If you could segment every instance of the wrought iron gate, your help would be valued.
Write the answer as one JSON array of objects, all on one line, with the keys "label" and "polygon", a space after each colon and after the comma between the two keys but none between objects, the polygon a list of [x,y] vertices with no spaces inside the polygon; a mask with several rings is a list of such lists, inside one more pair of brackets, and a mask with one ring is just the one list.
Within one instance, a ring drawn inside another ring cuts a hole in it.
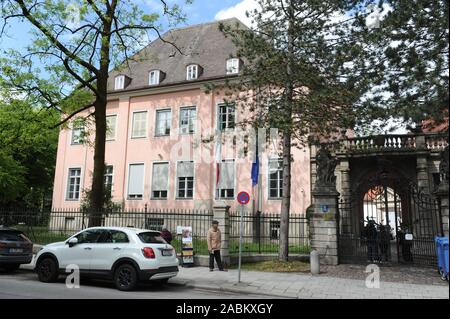
[{"label": "wrought iron gate", "polygon": [[376,176],[360,184],[355,193],[339,198],[339,240],[338,244],[339,262],[344,263],[401,263],[432,266],[436,265],[436,252],[434,240],[435,236],[443,233],[440,215],[440,206],[436,199],[427,194],[421,193],[416,185],[407,181]]}]

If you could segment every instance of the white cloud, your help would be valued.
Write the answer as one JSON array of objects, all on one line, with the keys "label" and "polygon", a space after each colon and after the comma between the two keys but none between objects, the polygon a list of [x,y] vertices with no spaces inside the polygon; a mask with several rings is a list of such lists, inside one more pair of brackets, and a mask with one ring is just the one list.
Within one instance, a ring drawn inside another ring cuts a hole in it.
[{"label": "white cloud", "polygon": [[383,3],[382,8],[381,10],[378,6],[372,5],[367,8],[368,10],[372,10],[373,12],[368,15],[366,19],[366,26],[369,28],[379,28],[380,26],[380,22],[385,18],[387,14],[393,10],[392,6],[386,3]]},{"label": "white cloud", "polygon": [[224,9],[220,10],[215,16],[215,20],[220,20],[224,19],[233,18],[233,17],[237,18],[245,24],[250,27],[252,26],[252,19],[246,16],[246,12],[251,12],[255,10],[260,8],[257,0],[242,0],[242,1],[231,7]]}]

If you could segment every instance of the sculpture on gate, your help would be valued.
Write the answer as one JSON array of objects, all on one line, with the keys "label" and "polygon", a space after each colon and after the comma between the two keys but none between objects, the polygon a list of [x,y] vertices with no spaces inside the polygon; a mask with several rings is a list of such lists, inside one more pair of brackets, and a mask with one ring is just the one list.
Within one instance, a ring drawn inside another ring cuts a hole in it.
[{"label": "sculpture on gate", "polygon": [[338,160],[332,156],[329,150],[323,147],[321,147],[318,152],[316,157],[317,169],[317,176],[316,187],[331,186],[336,186],[336,177],[334,173]]}]

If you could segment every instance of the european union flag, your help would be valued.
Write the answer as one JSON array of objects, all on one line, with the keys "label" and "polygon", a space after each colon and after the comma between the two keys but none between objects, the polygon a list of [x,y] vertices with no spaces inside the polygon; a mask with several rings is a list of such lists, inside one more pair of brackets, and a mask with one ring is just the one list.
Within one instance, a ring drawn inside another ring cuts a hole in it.
[{"label": "european union flag", "polygon": [[251,177],[252,181],[252,185],[254,186],[258,184],[259,168],[259,159],[257,155],[253,163],[252,164]]}]

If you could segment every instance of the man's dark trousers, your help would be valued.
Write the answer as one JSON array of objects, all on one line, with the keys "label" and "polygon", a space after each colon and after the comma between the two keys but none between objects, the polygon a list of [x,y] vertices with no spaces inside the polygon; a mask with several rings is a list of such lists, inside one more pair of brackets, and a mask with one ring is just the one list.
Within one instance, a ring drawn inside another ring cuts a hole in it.
[{"label": "man's dark trousers", "polygon": [[209,267],[211,270],[214,269],[214,259],[216,260],[219,270],[223,270],[223,265],[221,259],[220,250],[214,250],[211,254],[210,252],[209,261]]}]

